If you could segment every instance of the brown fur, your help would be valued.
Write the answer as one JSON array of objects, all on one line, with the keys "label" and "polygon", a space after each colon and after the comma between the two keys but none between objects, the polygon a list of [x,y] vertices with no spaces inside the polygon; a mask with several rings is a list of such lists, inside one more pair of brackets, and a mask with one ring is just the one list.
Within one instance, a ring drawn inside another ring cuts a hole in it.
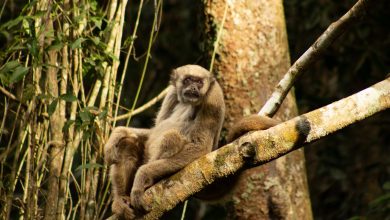
[{"label": "brown fur", "polygon": [[[225,109],[222,91],[219,85],[208,71],[199,66],[187,65],[174,70],[171,79],[171,85],[167,95],[156,118],[155,126],[150,129],[138,129],[122,127],[114,129],[105,147],[105,160],[111,166],[110,173],[114,200],[112,207],[113,212],[127,219],[132,219],[142,211],[149,209],[142,199],[145,190],[162,178],[176,172],[194,160],[216,148],[223,122]],[[192,77],[189,84],[185,81],[188,77]]]},{"label": "brown fur", "polygon": [[227,137],[227,141],[230,142],[236,139],[246,133],[250,131],[261,130],[265,130],[278,124],[280,122],[276,120],[266,116],[254,115],[250,115],[242,118],[237,122],[233,124],[233,125],[229,130]]}]

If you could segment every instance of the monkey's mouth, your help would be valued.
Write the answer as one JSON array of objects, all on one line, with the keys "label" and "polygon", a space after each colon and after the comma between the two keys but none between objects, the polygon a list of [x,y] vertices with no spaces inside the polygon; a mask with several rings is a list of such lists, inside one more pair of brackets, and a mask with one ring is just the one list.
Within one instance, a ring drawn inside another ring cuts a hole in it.
[{"label": "monkey's mouth", "polygon": [[198,99],[200,96],[198,92],[194,91],[185,91],[184,94],[185,97],[192,99]]}]

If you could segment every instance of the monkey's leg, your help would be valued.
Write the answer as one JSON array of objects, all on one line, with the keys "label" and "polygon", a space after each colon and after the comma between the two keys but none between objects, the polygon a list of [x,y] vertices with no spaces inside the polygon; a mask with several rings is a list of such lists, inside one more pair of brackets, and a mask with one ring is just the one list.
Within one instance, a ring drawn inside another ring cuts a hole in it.
[{"label": "monkey's leg", "polygon": [[160,150],[160,154],[155,156],[157,157],[155,158],[162,159],[169,158],[178,153],[182,150],[185,145],[189,143],[189,142],[186,137],[181,134],[180,133],[180,132],[175,129],[172,129],[163,134],[165,135],[164,136],[159,145]]},{"label": "monkey's leg", "polygon": [[130,207],[130,200],[129,193],[130,189],[137,167],[136,161],[131,160],[126,162],[122,161],[116,164],[111,165],[110,174],[112,185],[112,191],[113,199],[112,208],[112,212],[125,219],[134,219],[135,215],[134,216],[134,211]]},{"label": "monkey's leg", "polygon": [[146,189],[153,185],[157,181],[180,170],[188,164],[198,158],[202,155],[207,153],[199,150],[194,144],[190,143],[184,147],[182,151],[169,158],[152,161],[146,164],[141,166],[137,171],[134,181],[133,187],[131,193],[131,204],[135,209],[149,211],[151,208],[147,207],[143,199],[143,195]]},{"label": "monkey's leg", "polygon": [[134,219],[135,216],[133,211],[130,207],[130,192],[136,171],[141,164],[143,159],[144,147],[144,143],[143,139],[133,133],[135,132],[129,133],[130,129],[123,130],[115,130],[106,145],[106,156],[110,157],[111,164],[110,169],[110,175],[112,183],[112,196],[113,194],[112,212],[126,219]]},{"label": "monkey's leg", "polygon": [[[104,147],[104,158],[107,164],[110,165],[117,162],[118,157],[118,153],[119,154],[123,152],[123,150],[118,147],[118,143],[119,144],[121,140],[128,138],[128,145],[132,145],[143,144],[143,146],[149,136],[150,130],[148,129],[144,129],[124,127],[121,126],[119,127],[114,128],[109,138]],[[126,145],[121,145],[124,146]]]}]

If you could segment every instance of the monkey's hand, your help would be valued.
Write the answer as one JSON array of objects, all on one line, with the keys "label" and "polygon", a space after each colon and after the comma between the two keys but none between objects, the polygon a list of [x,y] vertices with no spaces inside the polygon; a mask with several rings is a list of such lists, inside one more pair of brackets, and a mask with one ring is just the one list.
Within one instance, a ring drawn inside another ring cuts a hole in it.
[{"label": "monkey's hand", "polygon": [[131,192],[131,203],[132,207],[138,211],[143,212],[149,212],[151,208],[145,204],[145,201],[143,200],[143,196],[146,189],[153,185],[153,181],[151,177],[148,173],[147,166],[144,165],[139,168],[136,174]]},{"label": "monkey's hand", "polygon": [[121,217],[122,217],[127,220],[135,219],[135,217],[134,210],[130,208],[130,197],[126,196],[119,196],[116,198],[114,198],[112,205],[112,212]]},{"label": "monkey's hand", "polygon": [[150,211],[150,208],[147,206],[146,205],[143,199],[144,192],[143,191],[138,189],[133,189],[131,193],[131,204],[133,208],[142,213],[144,213]]}]

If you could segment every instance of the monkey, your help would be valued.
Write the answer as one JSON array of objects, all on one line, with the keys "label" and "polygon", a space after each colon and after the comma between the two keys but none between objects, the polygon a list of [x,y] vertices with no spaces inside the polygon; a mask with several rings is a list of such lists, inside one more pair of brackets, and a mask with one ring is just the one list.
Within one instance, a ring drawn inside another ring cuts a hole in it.
[{"label": "monkey", "polygon": [[212,74],[202,67],[195,65],[185,65],[172,71],[168,92],[155,119],[155,125],[149,129],[143,129],[124,127],[118,127],[114,128],[104,148],[105,160],[110,167],[110,176],[112,183],[112,193],[113,197],[112,212],[126,219],[133,219],[150,210],[142,199],[145,190],[161,179],[178,171],[191,162],[205,154],[210,152],[218,147],[218,142],[225,114],[225,104],[222,89]]},{"label": "monkey", "polygon": [[112,208],[112,212],[126,219],[133,219],[135,216],[134,212],[130,207],[130,190],[132,187],[136,170],[141,164],[143,160],[144,148],[143,144],[146,140],[147,136],[149,133],[148,129],[141,129],[122,127],[116,127],[113,131],[104,148],[104,157],[106,164],[108,164],[110,168],[109,172],[112,186],[112,190],[113,202],[111,208]]}]

